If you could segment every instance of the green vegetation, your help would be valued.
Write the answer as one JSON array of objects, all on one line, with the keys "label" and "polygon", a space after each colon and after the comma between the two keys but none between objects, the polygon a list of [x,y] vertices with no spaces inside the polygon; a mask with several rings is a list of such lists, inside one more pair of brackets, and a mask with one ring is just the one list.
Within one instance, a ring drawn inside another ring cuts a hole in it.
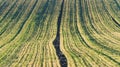
[{"label": "green vegetation", "polygon": [[120,0],[0,0],[0,67],[67,67],[120,67]]}]

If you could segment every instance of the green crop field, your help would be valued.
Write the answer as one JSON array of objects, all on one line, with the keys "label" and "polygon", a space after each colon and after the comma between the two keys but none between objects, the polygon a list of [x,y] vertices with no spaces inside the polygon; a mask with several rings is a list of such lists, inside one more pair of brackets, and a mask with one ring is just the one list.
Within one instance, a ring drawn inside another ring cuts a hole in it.
[{"label": "green crop field", "polygon": [[0,67],[120,67],[120,0],[0,0]]}]

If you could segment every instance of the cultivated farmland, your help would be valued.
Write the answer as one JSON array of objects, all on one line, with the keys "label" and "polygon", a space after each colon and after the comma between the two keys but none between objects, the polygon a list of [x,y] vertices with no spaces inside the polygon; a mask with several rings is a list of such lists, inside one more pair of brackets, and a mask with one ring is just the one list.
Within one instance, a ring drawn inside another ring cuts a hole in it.
[{"label": "cultivated farmland", "polygon": [[120,67],[120,0],[0,0],[0,67]]}]

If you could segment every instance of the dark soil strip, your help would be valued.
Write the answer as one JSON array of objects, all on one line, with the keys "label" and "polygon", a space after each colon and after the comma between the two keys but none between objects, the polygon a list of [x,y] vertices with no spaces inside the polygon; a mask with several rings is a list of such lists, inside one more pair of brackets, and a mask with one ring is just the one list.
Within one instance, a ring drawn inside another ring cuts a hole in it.
[{"label": "dark soil strip", "polygon": [[65,56],[60,49],[60,28],[62,15],[64,4],[64,0],[62,2],[61,8],[58,19],[57,24],[57,32],[55,40],[53,42],[54,48],[55,46],[56,53],[59,59],[61,67],[67,67],[67,60]]},{"label": "dark soil strip", "polygon": [[114,22],[119,26],[120,26],[120,24],[112,17],[111,17]]}]

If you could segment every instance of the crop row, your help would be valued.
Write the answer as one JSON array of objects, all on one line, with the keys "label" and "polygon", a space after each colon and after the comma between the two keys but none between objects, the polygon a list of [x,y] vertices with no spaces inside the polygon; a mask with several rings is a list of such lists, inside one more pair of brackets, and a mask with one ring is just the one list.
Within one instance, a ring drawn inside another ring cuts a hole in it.
[{"label": "crop row", "polygon": [[[120,15],[120,1],[118,0],[3,0],[5,1],[0,0],[0,67],[54,67],[61,67],[61,62],[62,63],[63,66],[74,67],[119,67],[120,65]],[[56,44],[54,44],[54,40],[56,40]],[[60,47],[57,50],[56,46]],[[63,56],[59,58],[59,55]],[[56,54],[58,53],[56,52],[61,53],[61,54]],[[65,63],[62,62],[63,60]]]}]

